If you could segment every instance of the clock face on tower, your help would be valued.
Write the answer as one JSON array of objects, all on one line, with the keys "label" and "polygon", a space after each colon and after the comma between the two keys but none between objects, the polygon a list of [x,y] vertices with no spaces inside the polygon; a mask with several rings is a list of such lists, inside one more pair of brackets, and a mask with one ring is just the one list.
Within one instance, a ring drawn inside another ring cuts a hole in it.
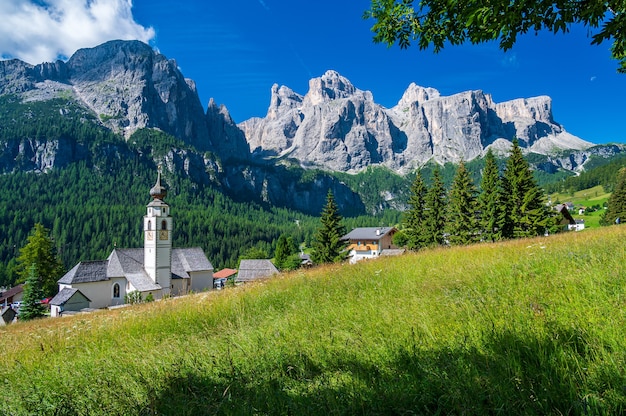
[{"label": "clock face on tower", "polygon": [[151,231],[146,231],[146,236],[147,240],[153,240],[153,232]]},{"label": "clock face on tower", "polygon": [[167,240],[168,238],[168,231],[166,230],[160,230],[159,233],[159,239],[162,240]]}]

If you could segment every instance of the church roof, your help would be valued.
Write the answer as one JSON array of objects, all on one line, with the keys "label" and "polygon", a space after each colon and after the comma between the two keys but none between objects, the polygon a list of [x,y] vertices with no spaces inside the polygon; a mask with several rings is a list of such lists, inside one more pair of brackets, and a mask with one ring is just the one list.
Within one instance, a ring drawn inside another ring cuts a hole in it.
[{"label": "church roof", "polygon": [[[134,248],[132,249],[114,249],[107,260],[99,261],[87,261],[78,263],[57,282],[61,284],[73,284],[103,281],[118,277],[126,278],[136,290],[143,291],[158,290],[162,287],[154,282],[144,270],[144,248]],[[201,248],[195,247],[193,248],[186,248],[172,249],[172,259],[171,268],[172,278],[189,278],[189,272],[214,270],[212,265]]]},{"label": "church roof", "polygon": [[65,304],[71,297],[78,293],[84,297],[87,301],[91,300],[85,296],[79,289],[65,287],[50,300],[49,304],[55,306],[61,306]]},{"label": "church roof", "polygon": [[141,291],[160,290],[161,286],[157,284],[149,277],[144,268],[144,249],[139,248],[133,249],[114,249],[109,258],[109,277],[125,277],[132,285],[136,290]]},{"label": "church roof", "polygon": [[103,261],[90,261],[80,262],[69,271],[60,279],[59,278],[58,283],[67,284],[85,283],[109,280],[107,273],[107,260]]},{"label": "church roof", "polygon": [[249,259],[245,260],[241,260],[236,281],[239,282],[256,280],[256,279],[269,277],[274,274],[278,273],[277,269],[271,261],[266,259]]}]

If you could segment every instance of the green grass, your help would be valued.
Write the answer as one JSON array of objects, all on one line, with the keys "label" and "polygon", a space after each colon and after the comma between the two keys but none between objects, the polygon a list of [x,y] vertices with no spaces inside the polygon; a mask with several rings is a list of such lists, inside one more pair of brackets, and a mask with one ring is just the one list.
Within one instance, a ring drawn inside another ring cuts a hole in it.
[{"label": "green grass", "polygon": [[0,329],[0,360],[4,379],[0,414],[114,414],[118,415],[279,414],[345,415],[366,414],[617,414],[626,412],[626,226],[611,227],[534,239],[435,250],[349,265],[334,265],[282,276],[257,284],[87,315],[19,324]]},{"label": "green grass", "polygon": [[610,193],[605,192],[602,186],[597,186],[595,187],[571,193],[556,193],[550,194],[551,201],[555,204],[558,200],[559,203],[572,202],[576,208],[576,213],[579,207],[598,207],[601,208],[593,212],[589,212],[583,215],[573,214],[574,219],[584,219],[586,228],[596,228],[600,226],[601,217],[604,211],[603,207],[610,197]]},{"label": "green grass", "polygon": [[598,186],[576,192],[572,193],[554,193],[549,195],[554,204],[557,200],[561,203],[570,202],[574,203],[577,207],[580,206],[590,207],[596,205],[602,206],[609,198],[611,194],[604,191],[603,186]]}]

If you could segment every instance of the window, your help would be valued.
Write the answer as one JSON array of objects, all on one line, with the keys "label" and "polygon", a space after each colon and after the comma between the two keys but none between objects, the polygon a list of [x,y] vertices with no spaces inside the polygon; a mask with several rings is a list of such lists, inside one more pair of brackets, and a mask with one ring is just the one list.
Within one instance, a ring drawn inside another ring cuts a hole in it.
[{"label": "window", "polygon": [[167,222],[164,220],[162,221],[162,225],[161,229],[163,230],[167,230]]},{"label": "window", "polygon": [[120,298],[120,285],[117,283],[115,283],[113,287],[113,298]]},{"label": "window", "polygon": [[151,221],[149,220],[147,224],[147,230],[151,230]]}]

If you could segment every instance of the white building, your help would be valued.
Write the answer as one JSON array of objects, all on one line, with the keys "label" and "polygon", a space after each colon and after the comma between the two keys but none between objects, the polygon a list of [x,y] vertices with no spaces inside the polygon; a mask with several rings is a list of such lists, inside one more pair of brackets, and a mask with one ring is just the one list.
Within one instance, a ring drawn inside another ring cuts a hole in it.
[{"label": "white building", "polygon": [[[186,294],[192,291],[201,291],[213,288],[213,267],[201,248],[172,248],[173,219],[170,214],[170,207],[163,201],[168,192],[161,182],[160,171],[155,185],[150,191],[151,201],[147,206],[147,212],[143,219],[144,239],[144,247],[131,249],[114,249],[106,260],[80,262],[64,275],[59,281],[59,296],[63,293],[68,294],[62,289],[77,289],[89,302],[89,308],[102,308],[124,304],[126,295],[135,291],[140,292],[144,300],[150,295],[155,299]],[[51,303],[61,303],[66,299],[54,298]]]}]

